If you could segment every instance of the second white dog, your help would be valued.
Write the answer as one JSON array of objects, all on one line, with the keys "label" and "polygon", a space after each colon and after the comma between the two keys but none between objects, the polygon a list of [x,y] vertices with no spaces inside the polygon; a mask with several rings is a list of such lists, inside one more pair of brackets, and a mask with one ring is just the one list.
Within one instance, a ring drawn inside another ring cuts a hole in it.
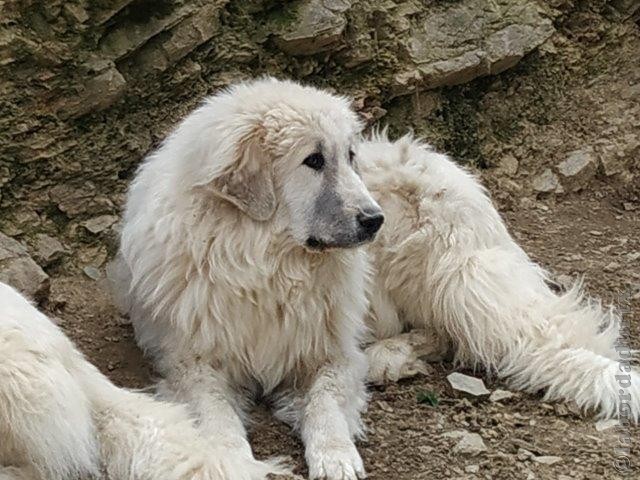
[{"label": "second white dog", "polygon": [[[548,275],[526,255],[509,234],[503,221],[479,181],[446,156],[435,152],[426,145],[407,136],[393,143],[381,135],[361,145],[358,154],[365,182],[385,212],[387,223],[370,249],[376,272],[372,300],[371,326],[380,342],[367,348],[371,366],[371,381],[393,380],[420,371],[419,355],[439,357],[451,347],[458,363],[471,367],[482,367],[507,379],[514,388],[534,392],[545,389],[547,399],[575,400],[580,407],[597,410],[603,417],[620,417],[621,421],[637,422],[640,417],[640,374],[630,366],[631,352],[619,343],[619,319],[613,311],[584,296],[579,285],[563,294],[557,294],[548,287]],[[426,334],[400,333],[410,327],[424,329]]]}]

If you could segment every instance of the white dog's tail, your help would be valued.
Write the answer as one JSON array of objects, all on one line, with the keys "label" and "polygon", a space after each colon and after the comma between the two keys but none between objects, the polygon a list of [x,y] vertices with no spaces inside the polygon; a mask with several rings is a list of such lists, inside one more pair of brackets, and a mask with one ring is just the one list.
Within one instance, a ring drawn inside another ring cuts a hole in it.
[{"label": "white dog's tail", "polygon": [[455,255],[436,266],[429,276],[433,319],[437,318],[455,344],[457,361],[472,366],[482,365],[508,380],[513,387],[532,392],[545,389],[547,399],[574,400],[583,409],[595,408],[604,417],[620,416],[636,423],[640,417],[640,375],[629,366],[631,351],[616,345],[619,334],[619,319],[611,309],[605,309],[597,302],[585,298],[579,284],[563,294],[556,294],[548,286],[545,272],[531,262],[521,250],[496,247],[476,251],[469,256]]}]

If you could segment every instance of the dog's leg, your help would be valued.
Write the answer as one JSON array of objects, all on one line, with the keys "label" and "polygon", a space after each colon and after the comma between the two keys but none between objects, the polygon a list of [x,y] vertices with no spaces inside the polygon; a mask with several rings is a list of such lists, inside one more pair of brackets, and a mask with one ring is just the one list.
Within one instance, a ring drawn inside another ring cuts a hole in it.
[{"label": "dog's leg", "polygon": [[368,358],[369,368],[367,381],[374,384],[382,384],[389,381],[395,382],[403,378],[412,377],[420,373],[425,375],[430,371],[427,362],[438,362],[445,359],[448,349],[448,344],[435,334],[429,334],[426,330],[417,329],[401,334],[375,342],[366,347],[365,352]]},{"label": "dog's leg", "polygon": [[259,461],[254,458],[241,417],[242,413],[242,399],[232,391],[223,375],[206,364],[189,362],[187,363],[176,363],[159,386],[159,392],[169,399],[186,404],[188,408],[195,417],[199,432],[210,446],[210,454],[219,458],[219,469],[224,480],[253,480],[264,479],[270,474],[285,474],[289,469],[278,459]]},{"label": "dog's leg", "polygon": [[354,436],[361,435],[360,411],[365,407],[366,397],[363,378],[366,367],[364,356],[359,352],[354,357],[337,364],[328,365],[321,369],[310,388],[305,394],[299,420],[300,435],[305,445],[305,455],[311,479],[350,480],[365,477],[364,466],[353,440]]},{"label": "dog's leg", "polygon": [[410,325],[420,327],[403,334],[404,326],[395,303],[386,290],[383,281],[378,277],[370,293],[370,309],[368,317],[368,325],[374,337],[365,349],[369,364],[368,381],[374,384],[382,384],[388,381],[394,382],[404,378],[409,378],[420,373],[425,374],[430,370],[425,362],[437,362],[444,359],[449,348],[447,340],[432,328],[425,329],[425,321],[415,322]]},{"label": "dog's leg", "polygon": [[186,403],[196,418],[201,432],[204,436],[229,449],[240,451],[247,455],[251,455],[251,449],[246,437],[246,432],[241,418],[242,410],[239,398],[229,387],[222,374],[205,364],[189,363],[173,369],[159,385],[160,394],[178,402]]}]

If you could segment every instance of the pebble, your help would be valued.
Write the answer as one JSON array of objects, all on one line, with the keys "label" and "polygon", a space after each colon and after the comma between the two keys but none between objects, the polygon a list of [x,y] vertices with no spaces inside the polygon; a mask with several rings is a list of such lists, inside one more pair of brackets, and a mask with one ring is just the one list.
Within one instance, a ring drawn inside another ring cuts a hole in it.
[{"label": "pebble", "polygon": [[102,275],[99,269],[93,266],[90,265],[83,268],[83,271],[87,277],[92,278],[90,279],[96,280],[101,279]]},{"label": "pebble", "polygon": [[595,423],[595,429],[600,432],[615,427],[619,425],[619,421],[615,419],[609,419],[607,420],[601,420]]},{"label": "pebble", "polygon": [[515,395],[514,393],[506,390],[496,389],[497,390],[493,391],[489,397],[490,402],[497,402],[514,397]]},{"label": "pebble", "polygon": [[463,373],[455,372],[447,376],[447,380],[448,380],[453,389],[465,392],[475,396],[484,395],[491,393],[485,386],[483,381],[481,379],[462,374]]},{"label": "pebble", "polygon": [[554,456],[540,456],[536,457],[533,457],[533,461],[534,461],[541,464],[549,465],[553,465],[557,463],[559,463],[563,461],[562,457]]}]

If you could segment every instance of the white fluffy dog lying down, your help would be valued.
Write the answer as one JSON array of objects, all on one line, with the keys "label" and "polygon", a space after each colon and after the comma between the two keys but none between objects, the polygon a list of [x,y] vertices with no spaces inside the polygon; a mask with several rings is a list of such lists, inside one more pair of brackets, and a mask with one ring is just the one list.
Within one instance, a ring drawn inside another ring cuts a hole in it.
[{"label": "white fluffy dog lying down", "polygon": [[[408,139],[392,144],[381,138],[359,145],[360,126],[346,99],[294,83],[266,79],[235,86],[210,98],[183,121],[158,150],[147,158],[134,179],[127,200],[119,255],[121,301],[130,312],[139,344],[151,355],[164,378],[161,388],[169,398],[188,404],[204,437],[236,462],[254,462],[243,424],[247,404],[259,394],[271,398],[277,416],[292,425],[303,439],[310,478],[351,479],[364,476],[364,467],[352,440],[363,432],[359,415],[365,404],[366,359],[359,347],[371,298],[371,326],[381,342],[368,348],[372,380],[402,376],[419,367],[414,334],[392,339],[407,326],[425,327],[442,348],[426,349],[436,356],[451,342],[461,363],[484,366],[511,379],[513,386],[530,390],[546,388],[549,397],[574,399],[583,407],[598,407],[605,416],[622,413],[615,376],[618,368],[613,347],[618,327],[614,315],[582,300],[579,290],[556,296],[545,284],[545,275],[514,242],[479,183],[447,159]],[[640,409],[640,386],[637,373],[632,373],[630,415],[637,420]],[[379,207],[361,180],[359,171],[390,218],[379,241],[364,249],[384,221]],[[370,284],[371,256],[376,275]],[[263,478],[259,471],[241,478]]]},{"label": "white fluffy dog lying down", "polygon": [[272,400],[277,417],[293,426],[302,437],[310,478],[351,479],[364,476],[364,466],[352,439],[362,433],[360,414],[365,405],[366,358],[360,347],[367,305],[365,286],[368,266],[367,253],[359,246],[372,240],[383,222],[383,215],[358,175],[354,151],[362,128],[347,99],[291,82],[266,79],[235,86],[206,100],[202,106],[188,116],[158,149],[145,160],[131,186],[126,204],[120,248],[124,290],[139,345],[151,355],[163,380],[161,388],[169,398],[186,403],[197,418],[203,435],[237,461],[253,462],[243,423],[246,405],[259,394]]},{"label": "white fluffy dog lying down", "polygon": [[444,155],[435,152],[428,146],[407,136],[392,144],[382,135],[361,144],[357,153],[365,182],[385,213],[386,223],[376,241],[369,248],[374,264],[375,278],[371,304],[371,327],[378,339],[393,337],[409,327],[425,329],[428,337],[421,340],[414,334],[403,334],[368,347],[371,380],[379,382],[413,373],[420,368],[418,355],[437,358],[452,346],[457,362],[472,367],[481,366],[507,379],[513,388],[534,392],[546,388],[546,398],[575,400],[580,407],[597,409],[603,417],[621,416],[621,420],[637,422],[640,416],[640,376],[629,364],[629,349],[623,362],[615,349],[619,333],[619,319],[612,310],[602,308],[599,303],[585,298],[578,285],[564,294],[556,294],[548,286],[546,273],[528,257],[512,238],[486,192],[475,178]]},{"label": "white fluffy dog lying down", "polygon": [[198,435],[183,407],[155,400],[149,396],[116,387],[83,357],[59,328],[10,286],[0,283],[0,463],[0,480],[68,480],[104,474],[111,480],[212,480],[246,478],[244,471],[255,471],[256,475],[280,469],[274,464],[252,463],[232,464],[223,451],[217,451]]}]

